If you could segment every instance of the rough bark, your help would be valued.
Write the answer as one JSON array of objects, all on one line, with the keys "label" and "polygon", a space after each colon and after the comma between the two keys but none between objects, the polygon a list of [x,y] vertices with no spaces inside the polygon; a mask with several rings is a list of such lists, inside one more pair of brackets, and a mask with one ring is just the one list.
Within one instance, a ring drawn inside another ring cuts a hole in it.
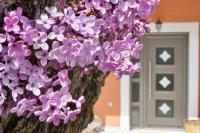
[{"label": "rough bark", "polygon": [[[87,126],[93,119],[93,107],[99,96],[101,89],[101,88],[104,84],[105,79],[107,75],[95,69],[91,74],[80,79],[80,70],[77,68],[70,72],[70,77],[72,81],[72,85],[70,91],[75,99],[82,95],[85,97],[86,101],[84,104],[82,111],[79,115],[77,120],[75,122],[71,122],[68,124],[62,124],[57,127],[52,124],[49,124],[44,122],[40,122],[35,116],[31,116],[30,118],[18,117],[14,114],[9,114],[6,116],[0,119],[0,133],[81,133],[82,130],[87,127]],[[6,8],[13,9],[11,8],[15,8],[18,6],[22,7],[25,12],[24,13],[29,17],[33,19],[37,17],[43,10],[45,6],[58,5],[57,0],[4,0],[0,0],[0,16],[3,16],[3,13]],[[0,25],[2,28],[2,18],[4,17],[0,17]],[[71,0],[73,2],[77,2],[75,0]]]}]

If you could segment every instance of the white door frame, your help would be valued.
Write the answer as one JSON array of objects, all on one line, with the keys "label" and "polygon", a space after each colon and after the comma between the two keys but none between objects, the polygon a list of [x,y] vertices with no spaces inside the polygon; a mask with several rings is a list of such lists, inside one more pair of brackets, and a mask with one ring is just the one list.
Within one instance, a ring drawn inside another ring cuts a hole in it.
[{"label": "white door frame", "polygon": [[[198,116],[198,104],[199,84],[198,86],[199,78],[199,23],[197,22],[189,22],[185,23],[163,23],[160,32],[185,32],[189,33],[188,56],[188,62],[187,75],[188,73],[187,80],[188,80],[187,87],[188,92],[187,93],[187,114],[189,118],[197,118]],[[120,103],[121,101],[120,108],[121,113],[120,116],[120,127],[123,128],[130,129],[130,80],[130,76],[123,76],[120,81]],[[157,30],[155,27],[155,23],[151,23],[153,24],[150,24],[151,32],[157,32]]]}]

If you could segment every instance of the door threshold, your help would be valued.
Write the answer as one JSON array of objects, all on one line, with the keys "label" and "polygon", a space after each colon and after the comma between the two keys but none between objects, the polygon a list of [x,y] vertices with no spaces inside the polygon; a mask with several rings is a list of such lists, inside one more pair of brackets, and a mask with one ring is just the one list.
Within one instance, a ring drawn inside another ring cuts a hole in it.
[{"label": "door threshold", "polygon": [[107,126],[103,128],[105,129],[100,133],[186,133],[185,129],[183,128],[174,128],[170,127],[162,128],[136,128],[129,130],[125,128],[120,127]]},{"label": "door threshold", "polygon": [[168,127],[170,128],[143,128],[133,129],[129,132],[132,133],[186,133],[185,129],[183,128],[172,128]]}]

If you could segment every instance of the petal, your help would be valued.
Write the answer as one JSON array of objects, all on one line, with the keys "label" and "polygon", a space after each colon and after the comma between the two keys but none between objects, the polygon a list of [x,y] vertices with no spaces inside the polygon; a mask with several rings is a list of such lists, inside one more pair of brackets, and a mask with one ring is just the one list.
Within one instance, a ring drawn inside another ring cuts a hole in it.
[{"label": "petal", "polygon": [[39,49],[40,48],[38,43],[34,43],[33,46],[34,49]]},{"label": "petal", "polygon": [[56,15],[58,17],[63,17],[65,15],[61,12],[57,12]]},{"label": "petal", "polygon": [[53,6],[50,8],[52,13],[56,13],[57,12],[57,8],[54,6]]},{"label": "petal", "polygon": [[46,43],[42,43],[44,44],[40,44],[40,46],[42,49],[47,51],[49,48],[48,44]]},{"label": "petal", "polygon": [[4,64],[2,63],[0,63],[0,70],[1,72],[4,68]]},{"label": "petal", "polygon": [[39,96],[40,94],[41,93],[39,88],[34,88],[32,91],[35,96]]},{"label": "petal", "polygon": [[10,24],[11,19],[9,17],[5,17],[4,20],[5,24]]},{"label": "petal", "polygon": [[11,68],[15,70],[19,69],[19,62],[17,61],[13,61],[10,65]]},{"label": "petal", "polygon": [[6,41],[6,35],[2,34],[0,34],[0,43],[2,43]]},{"label": "petal", "polygon": [[45,58],[41,58],[40,62],[43,67],[47,65],[47,59]]},{"label": "petal", "polygon": [[76,108],[81,108],[81,103],[80,102],[76,102]]},{"label": "petal", "polygon": [[49,102],[45,101],[48,102],[43,105],[43,109],[44,111],[48,111],[50,109],[50,105]]},{"label": "petal", "polygon": [[11,18],[11,22],[14,26],[15,25],[19,22],[19,17],[17,16],[15,16]]},{"label": "petal", "polygon": [[77,100],[81,103],[84,103],[85,101],[85,100],[84,96],[82,96]]},{"label": "petal", "polygon": [[26,90],[32,91],[33,88],[32,88],[30,84],[27,84],[26,86]]},{"label": "petal", "polygon": [[64,36],[63,34],[59,34],[58,36],[57,34],[57,40],[59,41],[63,41],[65,37]]},{"label": "petal", "polygon": [[41,115],[43,112],[44,111],[36,111],[33,113],[37,116]]},{"label": "petal", "polygon": [[12,96],[15,101],[17,97],[18,96],[17,92],[13,91],[12,92]]},{"label": "petal", "polygon": [[95,23],[98,25],[104,25],[105,23],[106,22],[102,19],[97,19]]},{"label": "petal", "polygon": [[23,115],[23,114],[25,111],[26,110],[25,105],[23,105],[18,109],[17,114],[19,116]]},{"label": "petal", "polygon": [[9,85],[9,79],[6,77],[5,76],[2,80],[4,85],[7,86]]},{"label": "petal", "polygon": [[17,8],[16,12],[18,16],[21,16],[22,14],[22,8],[21,7],[17,7]]},{"label": "petal", "polygon": [[[2,52],[3,48],[1,43],[0,46],[0,52]],[[0,69],[1,71],[1,67]]]},{"label": "petal", "polygon": [[44,24],[44,26],[46,29],[50,29],[51,27],[51,25],[49,24]]},{"label": "petal", "polygon": [[127,11],[128,9],[128,4],[126,2],[122,1],[119,3],[119,8],[123,11]]},{"label": "petal", "polygon": [[58,118],[54,118],[53,120],[53,124],[56,126],[58,126],[60,122],[60,119]]},{"label": "petal", "polygon": [[65,28],[66,27],[63,26],[59,27],[59,29],[60,33],[64,33],[65,29]]},{"label": "petal", "polygon": [[38,24],[43,24],[43,21],[39,19],[37,19],[36,22]]},{"label": "petal", "polygon": [[95,24],[95,19],[91,19],[93,18],[89,19],[88,19],[86,23],[87,26],[89,27],[93,27]]},{"label": "petal", "polygon": [[45,42],[46,41],[48,36],[47,35],[45,32],[40,32],[40,38],[42,42]]},{"label": "petal", "polygon": [[73,30],[74,29],[75,31],[79,31],[79,25],[75,24],[74,22],[71,26]]},{"label": "petal", "polygon": [[53,120],[53,116],[49,116],[51,117],[48,117],[46,121],[49,123]]},{"label": "petal", "polygon": [[118,2],[118,0],[112,0],[110,1],[114,4],[117,4]]},{"label": "petal", "polygon": [[43,54],[43,52],[42,51],[38,51],[36,52],[35,53],[35,54],[38,59],[42,59],[40,58],[44,56],[42,56]]},{"label": "petal", "polygon": [[13,31],[18,32],[20,31],[20,26],[19,25],[15,25],[13,28]]},{"label": "petal", "polygon": [[16,91],[17,91],[18,94],[23,94],[24,92],[24,91],[21,87],[17,87]]},{"label": "petal", "polygon": [[54,32],[50,32],[52,33],[49,33],[48,38],[52,40],[56,38],[56,34]]},{"label": "petal", "polygon": [[47,118],[47,116],[45,115],[40,115],[39,120],[41,121],[45,121]]},{"label": "petal", "polygon": [[48,15],[43,13],[42,13],[40,17],[42,21],[48,21]]},{"label": "petal", "polygon": [[17,112],[18,108],[16,107],[13,108],[9,110],[11,111],[9,112],[13,113]]},{"label": "petal", "polygon": [[55,23],[55,20],[54,19],[50,19],[46,22],[48,22],[49,25],[50,23],[50,25]]}]

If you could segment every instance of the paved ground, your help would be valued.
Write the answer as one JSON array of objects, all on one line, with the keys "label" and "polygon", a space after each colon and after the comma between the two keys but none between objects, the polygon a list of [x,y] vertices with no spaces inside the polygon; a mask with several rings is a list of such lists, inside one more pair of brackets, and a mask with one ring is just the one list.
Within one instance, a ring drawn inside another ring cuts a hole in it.
[{"label": "paved ground", "polygon": [[132,130],[130,131],[126,129],[123,129],[110,127],[109,128],[105,128],[104,131],[100,132],[103,133],[187,133],[182,129],[138,129]]}]

